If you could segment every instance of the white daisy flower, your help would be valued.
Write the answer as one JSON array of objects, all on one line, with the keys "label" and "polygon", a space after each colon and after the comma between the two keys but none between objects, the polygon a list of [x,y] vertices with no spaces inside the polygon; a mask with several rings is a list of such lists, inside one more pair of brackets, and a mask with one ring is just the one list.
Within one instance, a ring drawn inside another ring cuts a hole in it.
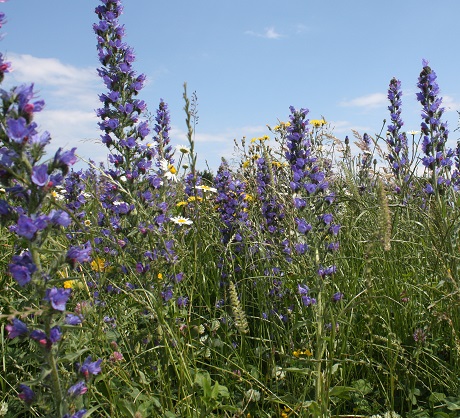
[{"label": "white daisy flower", "polygon": [[193,221],[187,218],[181,217],[183,216],[179,216],[177,217],[173,217],[172,216],[171,221],[177,224],[182,226],[183,225],[190,225],[194,222]]},{"label": "white daisy flower", "polygon": [[175,147],[177,151],[181,152],[183,154],[189,154],[190,152],[190,148],[184,145],[178,145]]},{"label": "white daisy flower", "polygon": [[164,176],[168,179],[172,181],[177,182],[177,176],[176,174],[177,172],[174,166],[167,161],[166,159],[162,159],[161,161],[160,159],[160,167],[164,173]]},{"label": "white daisy flower", "polygon": [[195,186],[196,189],[202,190],[206,192],[210,192],[217,193],[217,189],[215,188],[204,185],[199,185],[201,186]]}]

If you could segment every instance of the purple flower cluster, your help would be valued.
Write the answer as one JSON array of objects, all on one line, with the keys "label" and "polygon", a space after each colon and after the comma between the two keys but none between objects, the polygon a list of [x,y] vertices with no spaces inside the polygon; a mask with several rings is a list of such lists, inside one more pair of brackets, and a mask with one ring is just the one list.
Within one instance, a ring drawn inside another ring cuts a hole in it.
[{"label": "purple flower cluster", "polygon": [[241,228],[248,225],[248,214],[247,210],[248,204],[245,191],[246,185],[245,183],[235,178],[230,170],[226,161],[222,161],[214,181],[217,192],[216,202],[223,226],[221,229],[222,237],[222,244],[227,245],[232,239],[238,243],[242,241],[242,233]]},{"label": "purple flower cluster", "polygon": [[151,160],[154,155],[154,150],[141,143],[151,131],[146,121],[140,121],[139,117],[146,109],[145,102],[135,98],[143,86],[145,79],[143,74],[137,75],[133,68],[135,57],[133,49],[122,40],[125,34],[124,26],[119,24],[118,19],[123,10],[120,0],[102,0],[103,4],[96,7],[95,11],[100,20],[92,26],[97,36],[97,46],[99,57],[102,67],[97,70],[108,89],[107,93],[100,95],[100,100],[104,105],[96,111],[101,120],[98,125],[104,133],[101,136],[101,140],[107,147],[115,149],[119,153],[111,152],[110,161],[116,169],[109,171],[113,178],[124,176],[131,181],[146,173],[151,166]]},{"label": "purple flower cluster", "polygon": [[261,208],[264,222],[261,226],[262,231],[269,233],[271,237],[282,234],[284,230],[281,225],[281,220],[285,218],[284,206],[279,202],[275,192],[274,184],[276,183],[275,175],[276,175],[270,164],[268,153],[264,157],[257,160],[257,191],[258,197],[261,203]]},{"label": "purple flower cluster", "polygon": [[432,174],[431,183],[426,186],[425,191],[429,194],[446,186],[450,185],[449,173],[452,165],[453,150],[445,148],[448,136],[447,122],[442,122],[441,118],[444,112],[442,105],[442,98],[438,97],[439,93],[439,87],[436,81],[437,77],[436,73],[430,68],[427,61],[423,60],[423,68],[420,74],[417,85],[420,90],[417,94],[417,100],[422,104],[422,118],[421,129],[423,137],[422,144],[422,149],[425,155],[422,160],[423,165],[430,170]]},{"label": "purple flower cluster", "polygon": [[155,119],[156,123],[154,127],[154,133],[155,131],[154,139],[158,157],[165,160],[170,164],[174,163],[172,156],[172,147],[170,144],[169,132],[170,130],[170,117],[168,107],[166,103],[161,98],[156,114]]},{"label": "purple flower cluster", "polygon": [[388,127],[388,132],[385,141],[387,144],[389,152],[387,156],[392,171],[396,178],[404,180],[407,173],[409,160],[408,159],[408,147],[406,133],[400,131],[404,123],[401,118],[401,98],[402,94],[401,87],[401,82],[395,78],[392,78],[389,85],[388,94],[388,98],[390,102],[388,109],[390,112],[391,123]]}]

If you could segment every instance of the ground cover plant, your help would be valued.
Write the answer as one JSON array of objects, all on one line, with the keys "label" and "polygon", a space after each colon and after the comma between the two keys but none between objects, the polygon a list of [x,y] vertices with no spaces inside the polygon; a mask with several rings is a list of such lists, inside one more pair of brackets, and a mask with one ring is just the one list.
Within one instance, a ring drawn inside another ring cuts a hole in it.
[{"label": "ground cover plant", "polygon": [[[389,113],[378,135],[354,132],[352,138],[336,138],[325,120],[309,120],[309,110],[289,108],[285,120],[272,125],[265,136],[235,143],[235,161],[223,160],[216,173],[198,171],[193,139],[198,115],[197,94],[189,96],[184,84],[184,107],[189,144],[173,144],[167,103],[161,99],[153,115],[138,95],[146,78],[134,72],[134,50],[124,42],[120,0],[100,0],[94,26],[100,63],[99,72],[106,89],[100,96],[101,106],[97,111],[102,142],[107,146],[108,164],[88,163],[86,169],[73,170],[77,149],[59,150],[51,158],[45,151],[53,135],[38,128],[33,116],[45,106],[28,85],[0,91],[0,215],[1,229],[0,286],[0,416],[15,417],[379,417],[458,417],[460,407],[459,227],[460,145],[450,150],[436,74],[424,60],[417,83],[421,114],[420,132],[403,131],[401,82],[393,77],[388,86]],[[9,75],[10,63],[0,54],[0,82]],[[0,13],[0,28],[6,20]]]}]

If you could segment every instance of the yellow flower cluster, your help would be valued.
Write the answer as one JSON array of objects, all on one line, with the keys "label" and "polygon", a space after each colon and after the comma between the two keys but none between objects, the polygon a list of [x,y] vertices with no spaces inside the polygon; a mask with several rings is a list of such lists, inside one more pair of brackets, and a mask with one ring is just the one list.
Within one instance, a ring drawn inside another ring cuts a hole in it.
[{"label": "yellow flower cluster", "polygon": [[311,350],[307,349],[303,350],[296,350],[293,352],[293,356],[297,358],[304,357],[311,357],[313,354]]},{"label": "yellow flower cluster", "polygon": [[327,122],[323,119],[313,119],[308,122],[316,128],[324,126]]},{"label": "yellow flower cluster", "polygon": [[253,143],[257,142],[258,141],[262,142],[264,141],[268,141],[270,139],[268,135],[265,135],[261,137],[256,137],[252,138],[250,142]]},{"label": "yellow flower cluster", "polygon": [[280,122],[280,124],[275,126],[273,129],[274,131],[278,132],[282,130],[284,130],[291,125],[290,122]]}]

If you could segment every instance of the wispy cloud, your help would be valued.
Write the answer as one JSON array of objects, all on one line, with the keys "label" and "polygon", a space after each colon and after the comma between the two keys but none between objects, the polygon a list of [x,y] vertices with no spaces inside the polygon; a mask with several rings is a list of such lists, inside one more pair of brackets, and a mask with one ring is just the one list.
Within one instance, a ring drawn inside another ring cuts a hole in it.
[{"label": "wispy cloud", "polygon": [[[246,138],[247,145],[251,138],[265,135],[269,132],[266,126],[258,125],[250,126],[233,127],[220,130],[216,133],[212,132],[201,132],[199,126],[195,138],[195,150],[198,156],[198,161],[201,168],[206,168],[205,164],[209,164],[210,167],[215,170],[219,166],[222,156],[230,161],[236,157],[235,146],[235,141],[240,144],[242,137]],[[175,144],[187,144],[187,136],[184,130],[173,125],[170,132],[171,141]]]},{"label": "wispy cloud", "polygon": [[245,33],[249,35],[263,38],[268,39],[278,39],[284,36],[276,31],[274,27],[269,27],[264,29],[264,32],[246,31]]},{"label": "wispy cloud", "polygon": [[386,94],[382,93],[374,93],[367,95],[358,97],[353,99],[340,102],[340,106],[349,107],[359,107],[374,108],[379,107],[386,104],[388,99]]},{"label": "wispy cloud", "polygon": [[40,131],[49,131],[52,138],[51,144],[47,149],[51,155],[59,147],[67,149],[77,146],[77,153],[83,157],[101,161],[106,158],[107,149],[97,143],[100,134],[94,109],[100,106],[98,95],[104,88],[97,74],[96,68],[90,67],[84,68],[66,64],[55,58],[42,58],[33,56],[10,53],[7,58],[12,62],[13,72],[4,80],[7,88],[14,85],[34,83],[36,93],[38,98],[45,100],[45,108],[35,116]]},{"label": "wispy cloud", "polygon": [[300,34],[305,32],[309,30],[309,27],[303,24],[298,24],[295,26],[295,30],[297,34]]},{"label": "wispy cloud", "polygon": [[453,111],[460,111],[460,102],[455,101],[455,100],[452,96],[444,95],[443,97],[443,101],[442,106],[445,107],[446,112]]},{"label": "wispy cloud", "polygon": [[352,131],[363,132],[363,133],[368,131],[371,130],[371,127],[363,125],[357,125],[350,122],[350,121],[339,120],[337,121],[331,121],[329,122],[332,128],[333,132],[333,134],[344,134],[348,135],[352,134]]},{"label": "wispy cloud", "polygon": [[[100,80],[94,67],[90,67],[82,68],[66,64],[55,58],[44,58],[23,54],[9,54],[8,59],[12,61],[13,70],[10,81],[16,84],[27,83],[35,83],[38,92],[50,106],[57,105],[61,108],[64,106],[74,109],[80,107],[85,107],[93,110],[98,103],[98,93],[101,89],[102,82]],[[42,96],[46,93],[46,97]]]}]

